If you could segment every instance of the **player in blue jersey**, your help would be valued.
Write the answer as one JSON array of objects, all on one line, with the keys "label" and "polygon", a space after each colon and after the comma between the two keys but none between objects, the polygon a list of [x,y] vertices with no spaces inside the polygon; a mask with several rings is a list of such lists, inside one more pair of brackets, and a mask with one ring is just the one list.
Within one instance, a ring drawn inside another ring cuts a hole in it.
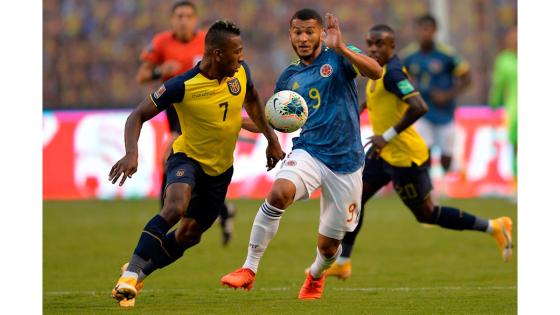
[{"label": "player in blue jersey", "polygon": [[354,230],[358,222],[362,187],[361,178],[365,156],[361,141],[359,118],[359,108],[355,79],[358,73],[375,80],[382,76],[382,69],[375,60],[363,54],[355,47],[344,44],[337,19],[331,14],[327,14],[325,29],[321,17],[315,10],[303,9],[296,12],[290,20],[290,35],[291,43],[299,59],[285,70],[277,81],[275,91],[292,90],[303,96],[308,104],[309,116],[298,138],[293,139],[293,150],[284,161],[265,201],[257,213],[252,228],[246,261],[242,267],[223,277],[222,283],[231,287],[251,290],[259,262],[269,242],[277,232],[281,216],[287,207],[295,201],[309,198],[313,191],[321,187],[321,209],[316,259],[310,267],[299,295],[299,299],[318,299],[322,295],[325,277],[324,272],[336,259],[341,251],[340,244],[345,232]]},{"label": "player in blue jersey", "polygon": [[455,53],[452,48],[440,43],[435,43],[434,38],[437,27],[436,20],[430,15],[423,15],[416,20],[418,44],[414,43],[403,50],[403,62],[415,82],[422,97],[427,103],[429,110],[427,114],[418,120],[415,126],[418,131],[429,147],[437,146],[441,151],[441,164],[445,171],[450,170],[454,137],[454,114],[456,106],[456,97],[463,93],[470,84],[471,78],[468,63]]}]

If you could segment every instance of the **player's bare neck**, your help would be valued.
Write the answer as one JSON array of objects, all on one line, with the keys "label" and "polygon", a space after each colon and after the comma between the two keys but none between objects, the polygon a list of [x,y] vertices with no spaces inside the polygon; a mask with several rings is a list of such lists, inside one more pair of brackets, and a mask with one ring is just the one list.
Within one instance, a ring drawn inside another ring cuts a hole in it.
[{"label": "player's bare neck", "polygon": [[205,77],[210,80],[216,80],[220,83],[226,76],[220,73],[220,71],[215,67],[213,67],[211,62],[207,59],[203,58],[201,62],[199,67],[201,74]]},{"label": "player's bare neck", "polygon": [[304,57],[300,57],[301,60],[304,65],[311,65],[317,58],[320,54],[321,52],[321,48],[320,48],[315,51],[314,51],[312,55]]},{"label": "player's bare neck", "polygon": [[427,53],[432,51],[434,49],[435,45],[435,44],[432,40],[431,42],[427,42],[423,43],[420,44],[420,49],[423,53]]},{"label": "player's bare neck", "polygon": [[190,33],[183,36],[179,36],[178,34],[174,33],[173,32],[173,37],[177,40],[183,43],[187,43],[191,41],[193,38],[194,37],[194,33]]}]

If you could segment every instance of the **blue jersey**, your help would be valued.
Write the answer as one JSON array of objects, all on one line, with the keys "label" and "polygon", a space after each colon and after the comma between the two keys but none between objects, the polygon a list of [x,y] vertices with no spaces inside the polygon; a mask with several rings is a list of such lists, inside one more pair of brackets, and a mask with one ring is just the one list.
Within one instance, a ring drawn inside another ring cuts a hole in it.
[{"label": "blue jersey", "polygon": [[[283,90],[292,90],[304,97],[308,106],[308,120],[302,128],[300,136],[293,139],[293,149],[303,149],[319,160],[335,173],[353,173],[363,165],[365,156],[361,141],[360,131],[359,108],[355,78],[359,71],[349,61],[334,51],[323,46],[320,54],[310,65],[306,65],[300,60],[292,64],[282,73],[277,82],[275,92]],[[350,46],[352,50],[360,52],[358,48]]]},{"label": "blue jersey", "polygon": [[433,90],[441,90],[446,91],[452,89],[454,85],[454,77],[461,75],[467,71],[469,66],[461,57],[455,54],[451,48],[441,44],[436,44],[430,52],[422,52],[417,44],[413,44],[403,50],[405,57],[403,62],[409,73],[414,80],[420,93],[430,109],[424,118],[435,124],[445,124],[453,121],[456,103],[453,99],[444,106],[435,106],[429,93]]}]

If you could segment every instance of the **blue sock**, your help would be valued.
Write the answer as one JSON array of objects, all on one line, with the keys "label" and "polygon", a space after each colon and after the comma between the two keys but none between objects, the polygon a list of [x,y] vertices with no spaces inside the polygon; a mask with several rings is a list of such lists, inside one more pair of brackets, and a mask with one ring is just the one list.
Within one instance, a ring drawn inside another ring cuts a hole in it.
[{"label": "blue sock", "polygon": [[430,223],[436,224],[442,227],[455,230],[475,230],[486,231],[488,224],[488,220],[483,219],[479,218],[461,210],[455,208],[443,206],[435,206],[430,219]]},{"label": "blue sock", "polygon": [[[160,255],[154,258],[153,259],[153,263],[155,268],[160,269],[172,263],[182,257],[184,252],[186,249],[178,244],[175,237],[175,230],[173,230],[164,237],[163,242],[163,246],[165,251],[165,255]],[[151,272],[150,269],[146,271]]]},{"label": "blue sock", "polygon": [[159,256],[166,253],[165,252],[162,247],[162,243],[163,239],[167,232],[171,227],[162,217],[158,214],[151,219],[146,225],[140,237],[138,244],[134,251],[134,254],[139,256],[146,260],[149,260]]}]

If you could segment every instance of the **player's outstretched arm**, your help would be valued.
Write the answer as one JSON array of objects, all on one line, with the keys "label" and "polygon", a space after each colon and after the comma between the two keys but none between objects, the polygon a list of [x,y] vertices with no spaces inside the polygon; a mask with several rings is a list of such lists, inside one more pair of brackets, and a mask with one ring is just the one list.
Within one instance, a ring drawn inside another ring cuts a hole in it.
[{"label": "player's outstretched arm", "polygon": [[326,13],[326,36],[325,40],[327,47],[334,50],[341,55],[350,61],[360,72],[363,75],[374,80],[381,78],[382,74],[382,67],[374,59],[362,54],[349,49],[343,41],[338,21],[331,13]]},{"label": "player's outstretched arm", "polygon": [[250,132],[257,133],[261,133],[261,132],[254,122],[249,118],[251,117],[243,117],[242,120],[242,124],[241,128],[246,130]]},{"label": "player's outstretched arm", "polygon": [[247,113],[260,132],[262,132],[268,141],[268,146],[266,150],[267,160],[267,170],[274,168],[278,161],[284,158],[285,154],[280,145],[277,137],[273,130],[266,121],[264,111],[264,107],[261,102],[255,87],[254,86],[249,90],[247,92],[244,103]]},{"label": "player's outstretched arm", "polygon": [[138,164],[138,149],[137,144],[140,134],[141,128],[143,123],[157,115],[160,111],[147,96],[139,105],[138,105],[128,117],[125,126],[125,147],[126,151],[125,156],[118,161],[111,169],[109,175],[109,181],[111,181],[114,185],[119,179],[122,176],[119,186],[123,185],[127,177],[129,178],[136,172]]}]

